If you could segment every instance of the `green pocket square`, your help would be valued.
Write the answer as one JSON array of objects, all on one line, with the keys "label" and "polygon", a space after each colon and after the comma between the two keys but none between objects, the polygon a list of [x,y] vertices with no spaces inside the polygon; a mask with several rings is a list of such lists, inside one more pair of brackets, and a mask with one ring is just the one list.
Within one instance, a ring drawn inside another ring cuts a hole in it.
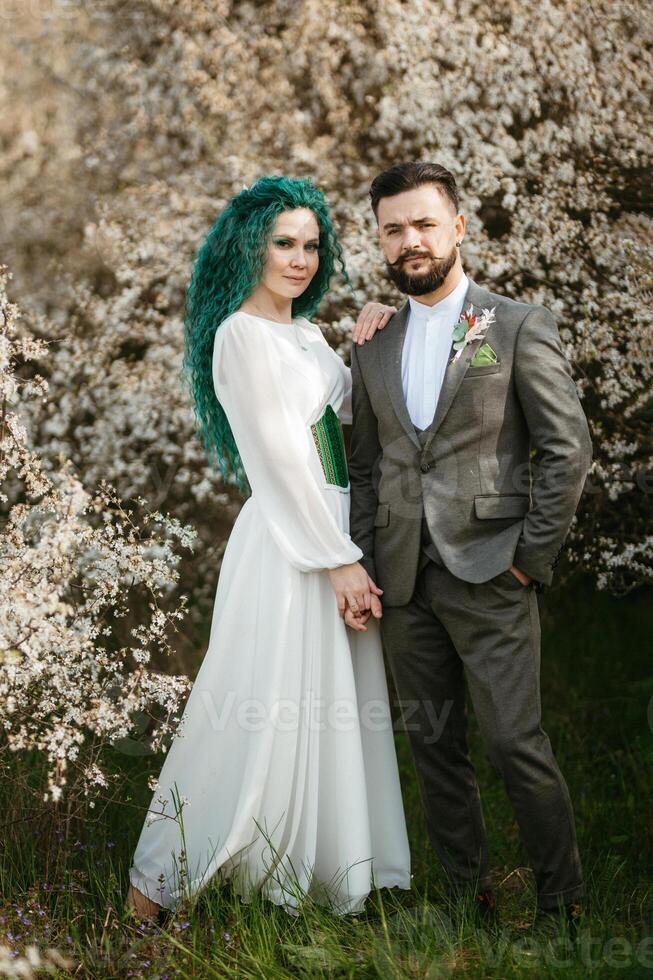
[{"label": "green pocket square", "polygon": [[470,363],[470,367],[478,367],[498,363],[498,359],[496,353],[490,345],[485,342],[475,353]]}]

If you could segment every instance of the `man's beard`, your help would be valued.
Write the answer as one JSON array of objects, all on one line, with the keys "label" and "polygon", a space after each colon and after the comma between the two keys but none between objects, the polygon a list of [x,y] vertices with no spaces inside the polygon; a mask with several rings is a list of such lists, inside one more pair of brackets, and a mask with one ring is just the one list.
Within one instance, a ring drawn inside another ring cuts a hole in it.
[{"label": "man's beard", "polygon": [[411,274],[404,265],[406,259],[421,253],[409,252],[393,264],[386,261],[386,270],[390,279],[403,294],[418,296],[433,292],[442,286],[447,276],[455,264],[458,250],[454,245],[449,255],[442,259],[425,257],[428,263],[427,271],[417,274]]}]

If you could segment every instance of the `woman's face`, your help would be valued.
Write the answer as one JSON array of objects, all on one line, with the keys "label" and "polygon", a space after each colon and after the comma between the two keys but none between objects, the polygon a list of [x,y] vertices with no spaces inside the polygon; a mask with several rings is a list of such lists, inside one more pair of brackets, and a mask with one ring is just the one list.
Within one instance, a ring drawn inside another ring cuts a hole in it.
[{"label": "woman's face", "polygon": [[305,207],[282,212],[277,217],[270,240],[267,259],[261,280],[262,284],[273,293],[291,299],[300,296],[308,286],[317,271],[319,263],[319,225],[313,212]]}]

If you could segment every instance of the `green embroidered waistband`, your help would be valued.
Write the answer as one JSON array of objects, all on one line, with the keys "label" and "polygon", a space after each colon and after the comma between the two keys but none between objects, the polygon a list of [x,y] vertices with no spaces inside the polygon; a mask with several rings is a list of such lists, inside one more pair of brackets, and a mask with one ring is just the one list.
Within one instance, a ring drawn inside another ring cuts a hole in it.
[{"label": "green embroidered waistband", "polygon": [[344,488],[348,486],[349,482],[344,439],[341,422],[330,404],[327,405],[321,418],[310,426],[313,438],[327,483]]}]

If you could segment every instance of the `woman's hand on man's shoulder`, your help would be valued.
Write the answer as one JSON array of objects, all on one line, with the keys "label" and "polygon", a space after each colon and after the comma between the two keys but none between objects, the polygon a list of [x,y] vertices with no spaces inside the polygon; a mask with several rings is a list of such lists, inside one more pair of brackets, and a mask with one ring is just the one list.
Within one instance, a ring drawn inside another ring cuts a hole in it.
[{"label": "woman's hand on man's shoulder", "polygon": [[372,338],[378,330],[382,330],[397,311],[395,307],[375,302],[368,302],[361,310],[352,331],[353,342],[361,345]]}]

